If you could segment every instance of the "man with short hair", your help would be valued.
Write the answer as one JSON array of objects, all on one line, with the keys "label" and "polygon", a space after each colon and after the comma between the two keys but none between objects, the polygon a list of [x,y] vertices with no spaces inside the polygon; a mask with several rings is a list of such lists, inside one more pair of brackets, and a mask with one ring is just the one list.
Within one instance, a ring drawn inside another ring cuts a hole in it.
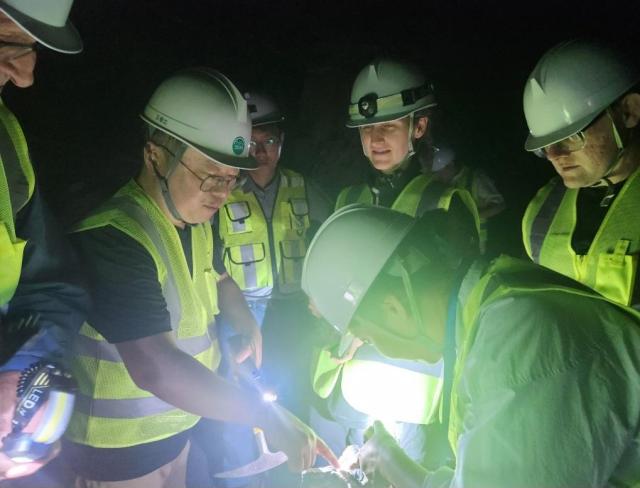
[{"label": "man with short hair", "polygon": [[528,206],[522,222],[523,241],[527,252],[533,261],[570,277],[594,289],[608,298],[625,305],[640,306],[640,288],[637,284],[640,246],[640,221],[637,217],[640,206],[640,99],[640,70],[635,62],[607,46],[585,40],[573,40],[554,47],[542,57],[530,75],[524,90],[524,111],[530,133],[524,148],[550,161],[558,175],[540,190]]},{"label": "man with short hair", "polygon": [[73,236],[87,271],[95,306],[77,341],[73,367],[80,383],[75,412],[67,431],[69,459],[76,474],[76,487],[185,487],[191,428],[203,417],[261,428],[272,446],[287,453],[290,467],[299,471],[313,464],[317,451],[336,463],[334,456],[306,425],[278,405],[265,403],[257,392],[238,387],[215,373],[220,357],[215,328],[215,317],[220,311],[245,339],[235,358],[240,362],[249,357],[259,366],[261,362],[262,336],[235,282],[219,267],[220,257],[215,255],[210,221],[236,185],[239,169],[253,169],[256,165],[249,156],[250,123],[245,100],[230,80],[217,71],[203,68],[182,71],[165,80],[155,91],[141,116],[149,131],[142,153],[143,165],[136,179],[129,181],[106,203],[78,225]]},{"label": "man with short hair", "polygon": [[[569,278],[526,261],[503,256],[487,264],[465,240],[452,236],[451,216],[438,210],[424,214],[420,221],[384,208],[356,207],[334,214],[316,234],[305,259],[302,286],[321,315],[341,333],[350,332],[394,360],[427,363],[445,361],[441,417],[447,426],[454,462],[429,469],[413,461],[379,422],[375,422],[354,464],[378,484],[407,488],[440,487],[530,487],[635,486],[640,482],[640,439],[637,427],[640,417],[640,312],[612,302]],[[380,395],[405,395],[406,384],[386,384]]]},{"label": "man with short hair", "polygon": [[[260,384],[271,391],[275,384],[281,402],[303,418],[307,414],[304,391],[308,385],[308,374],[303,373],[308,366],[310,330],[305,298],[300,289],[301,267],[310,235],[328,216],[328,204],[302,174],[279,165],[286,134],[283,127],[285,118],[276,101],[267,94],[251,91],[245,94],[252,124],[250,151],[258,167],[248,172],[243,184],[232,191],[224,205],[215,216],[214,231],[218,233],[223,251],[224,268],[239,286],[259,326],[267,325],[263,330],[265,342],[265,367],[260,373]],[[208,456],[211,471],[232,469],[256,459],[256,445],[252,429],[232,424],[222,424],[203,419],[197,430],[200,445]],[[223,318],[220,322],[221,349],[226,351],[234,341],[232,328]],[[230,351],[223,356],[221,369],[233,378],[235,367],[233,355]],[[212,435],[224,438],[225,462],[220,466],[220,447],[210,442]],[[226,480],[225,486],[245,486],[250,479]]]},{"label": "man with short hair", "polygon": [[[85,317],[88,307],[88,300],[79,280],[76,263],[60,230],[45,204],[37,186],[24,134],[14,115],[0,101],[0,447],[0,480],[32,474],[58,453],[56,437],[38,437],[39,447],[43,449],[38,456],[31,451],[35,443],[27,442],[25,432],[33,432],[34,425],[16,429],[11,423],[17,402],[16,391],[21,374],[38,365],[64,368],[71,338],[77,331]],[[29,87],[34,81],[33,73],[36,61],[36,46],[41,45],[59,52],[72,54],[82,51],[82,42],[78,33],[68,19],[73,0],[1,0],[0,5],[0,90],[10,83],[21,88]],[[62,415],[50,425],[50,432],[62,431],[65,426],[55,425]],[[23,462],[32,458],[35,462]],[[22,462],[13,461],[22,457]]]}]

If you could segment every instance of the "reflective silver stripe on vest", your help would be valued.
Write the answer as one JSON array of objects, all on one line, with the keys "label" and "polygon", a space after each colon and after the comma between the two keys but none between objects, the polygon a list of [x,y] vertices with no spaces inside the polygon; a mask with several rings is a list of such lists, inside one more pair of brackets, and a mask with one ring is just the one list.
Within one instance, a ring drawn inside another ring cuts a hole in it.
[{"label": "reflective silver stripe on vest", "polygon": [[165,299],[170,316],[171,325],[174,332],[178,329],[181,318],[181,305],[176,281],[173,273],[173,269],[161,237],[153,221],[140,206],[127,197],[119,197],[113,199],[113,205],[126,213],[135,221],[140,224],[153,243],[156,250],[158,251],[167,271],[168,279],[162,291]]},{"label": "reflective silver stripe on vest", "polygon": [[151,416],[152,415],[165,413],[178,409],[174,406],[165,402],[156,396],[130,399],[92,399],[91,397],[81,394],[77,394],[75,400],[74,408],[79,412],[92,417],[100,417],[114,419],[132,419]]},{"label": "reflective silver stripe on vest", "polygon": [[365,361],[371,361],[398,367],[403,369],[430,376],[438,377],[442,377],[442,363],[430,364],[425,362],[396,359],[392,359],[382,355],[374,346],[366,344],[357,349],[354,355],[354,359]]},{"label": "reflective silver stripe on vest", "polygon": [[235,202],[227,205],[230,211],[232,217],[231,219],[232,227],[234,232],[242,232],[246,230],[246,225],[245,220],[248,216],[246,212],[247,205],[246,202]]},{"label": "reflective silver stripe on vest", "polygon": [[257,288],[257,275],[255,257],[254,248],[252,244],[244,245],[240,246],[241,258],[243,263],[243,273],[245,281],[245,288],[250,289]]},{"label": "reflective silver stripe on vest", "polygon": [[[102,361],[117,362],[123,362],[119,354],[115,345],[102,340],[97,340],[81,334],[75,338],[74,353],[79,356],[85,356],[95,358]],[[208,333],[201,336],[192,337],[181,339],[176,339],[176,343],[179,348],[186,353],[193,356],[203,353],[212,346],[212,341]]]},{"label": "reflective silver stripe on vest", "polygon": [[554,185],[542,205],[531,226],[529,242],[533,261],[539,264],[541,250],[546,236],[557,211],[566,192],[566,188],[559,178],[555,178]]},{"label": "reflective silver stripe on vest", "polygon": [[[9,116],[8,114],[0,118],[0,153],[5,174],[9,190],[9,195],[12,211],[13,220],[15,220],[17,213],[27,202],[29,198],[29,184],[20,163],[18,154],[4,122]],[[0,106],[0,110],[8,111],[4,106]],[[7,219],[6,222],[10,222],[7,217],[1,217]]]},{"label": "reflective silver stripe on vest", "polygon": [[417,207],[415,216],[418,217],[422,216],[427,211],[438,209],[440,200],[448,188],[444,183],[436,181],[430,181],[422,193],[419,203]]}]

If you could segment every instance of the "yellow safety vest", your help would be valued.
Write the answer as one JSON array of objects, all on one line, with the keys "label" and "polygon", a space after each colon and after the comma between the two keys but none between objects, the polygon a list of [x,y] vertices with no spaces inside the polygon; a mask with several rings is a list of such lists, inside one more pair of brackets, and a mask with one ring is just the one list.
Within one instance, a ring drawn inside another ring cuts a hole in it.
[{"label": "yellow safety vest", "polygon": [[[179,236],[175,228],[155,203],[134,181],[130,181],[99,210],[79,224],[75,231],[79,232],[110,225],[130,236],[147,250],[154,260],[178,347],[212,370],[217,368],[220,358],[215,334],[208,331],[218,313],[215,271],[212,266],[213,240],[210,225],[196,225],[191,228],[193,276],[190,275]],[[136,386],[115,346],[107,342],[103,336],[89,324],[85,322],[76,341],[73,362],[73,371],[79,385],[74,413],[66,434],[72,441],[99,448],[113,448],[126,447],[164,439],[188,429],[198,421],[199,417],[175,407]]]},{"label": "yellow safety vest", "polygon": [[0,306],[7,304],[13,296],[17,287],[21,273],[23,254],[26,242],[16,235],[15,222],[16,215],[28,202],[33,194],[35,186],[35,175],[29,157],[27,144],[22,130],[16,118],[0,100]]},{"label": "yellow safety vest", "polygon": [[[303,177],[291,170],[282,169],[271,222],[267,221],[260,205],[253,192],[246,192],[241,188],[232,192],[225,205],[219,212],[219,232],[224,245],[224,263],[227,271],[243,291],[275,286],[273,268],[275,264],[278,278],[277,288],[280,293],[290,293],[299,291],[303,260],[306,252],[306,232],[309,227],[309,210]],[[272,235],[273,250],[269,242]]]},{"label": "yellow safety vest", "polygon": [[[610,303],[616,303],[586,289],[581,289],[561,276],[550,272],[531,263],[503,255],[494,261],[479,281],[470,291],[462,306],[462,311],[459,316],[462,321],[457,347],[458,353],[455,361],[453,382],[450,395],[449,438],[450,444],[455,454],[458,440],[464,429],[463,420],[465,416],[466,406],[462,400],[456,393],[461,383],[466,359],[475,339],[480,312],[488,304],[511,294],[559,291],[576,295],[594,297]],[[640,313],[630,308],[625,311],[640,319]]]},{"label": "yellow safety vest", "polygon": [[[476,203],[478,196],[478,189],[476,181],[473,177],[473,171],[467,166],[464,165],[459,175],[456,179],[456,187],[467,190]],[[488,237],[487,219],[479,216],[479,243],[482,254],[484,254],[487,245]]]},{"label": "yellow safety vest", "polygon": [[632,300],[636,278],[640,245],[640,170],[636,170],[627,180],[611,205],[586,255],[577,255],[572,247],[571,241],[576,225],[576,205],[579,189],[567,189],[559,178],[555,178],[539,191],[527,208],[522,223],[523,240],[527,253],[533,261],[574,279],[594,289],[606,297],[628,306]]},{"label": "yellow safety vest", "polygon": [[[340,365],[336,364],[328,350],[319,351],[312,378],[314,391],[322,398],[328,398],[339,381],[343,398],[356,410],[378,419],[419,424],[427,424],[437,420],[438,407],[443,385],[441,376],[433,366],[414,361],[394,361],[384,356],[371,346],[362,346],[356,352],[352,360]],[[414,217],[427,211],[438,208],[448,210],[454,196],[460,197],[473,216],[478,232],[479,228],[479,218],[476,206],[467,190],[445,186],[435,181],[428,175],[419,175],[410,181],[394,202],[391,208]],[[337,198],[336,209],[352,203],[374,203],[369,185],[359,185],[344,189]]]}]

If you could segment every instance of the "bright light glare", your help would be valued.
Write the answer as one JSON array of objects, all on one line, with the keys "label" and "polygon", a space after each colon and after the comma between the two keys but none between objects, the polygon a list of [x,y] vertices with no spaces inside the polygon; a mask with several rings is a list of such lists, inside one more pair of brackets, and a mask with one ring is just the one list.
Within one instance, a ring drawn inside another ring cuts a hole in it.
[{"label": "bright light glare", "polygon": [[276,393],[272,391],[265,391],[262,396],[264,402],[271,403],[275,402],[278,398]]}]

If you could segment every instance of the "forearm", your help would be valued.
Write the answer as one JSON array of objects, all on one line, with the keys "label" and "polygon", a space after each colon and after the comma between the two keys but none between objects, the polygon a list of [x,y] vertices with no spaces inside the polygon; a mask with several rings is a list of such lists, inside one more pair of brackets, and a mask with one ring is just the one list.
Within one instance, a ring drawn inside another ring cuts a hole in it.
[{"label": "forearm", "polygon": [[[158,351],[151,355],[155,358],[143,369],[135,370],[139,365],[127,366],[135,382],[142,388],[149,391],[166,402],[193,414],[218,420],[239,423],[252,426],[259,425],[263,422],[262,416],[265,405],[258,394],[241,388],[216,374],[178,348],[167,351]],[[123,355],[127,364],[127,353]]]},{"label": "forearm", "polygon": [[238,333],[248,335],[258,326],[253,315],[247,305],[244,295],[234,280],[227,275],[220,280],[217,285],[219,307],[225,319]]}]

